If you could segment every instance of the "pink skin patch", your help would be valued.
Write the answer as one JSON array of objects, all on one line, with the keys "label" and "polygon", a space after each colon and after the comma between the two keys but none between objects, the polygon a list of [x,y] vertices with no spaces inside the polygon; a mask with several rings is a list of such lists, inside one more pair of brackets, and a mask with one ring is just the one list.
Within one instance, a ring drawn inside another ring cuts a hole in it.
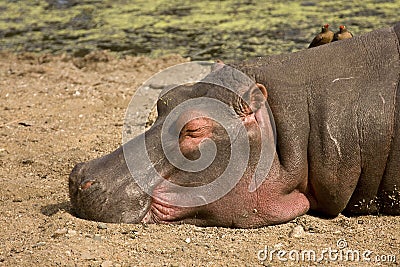
[{"label": "pink skin patch", "polygon": [[[184,126],[180,132],[179,141],[180,150],[184,155],[188,155],[194,149],[192,148],[197,148],[204,139],[212,137],[212,130],[214,126],[214,123],[212,119],[205,117],[198,117],[192,120],[191,120]],[[193,116],[195,117],[200,115],[195,112],[191,114],[185,116]],[[179,126],[179,121],[178,124]]]}]

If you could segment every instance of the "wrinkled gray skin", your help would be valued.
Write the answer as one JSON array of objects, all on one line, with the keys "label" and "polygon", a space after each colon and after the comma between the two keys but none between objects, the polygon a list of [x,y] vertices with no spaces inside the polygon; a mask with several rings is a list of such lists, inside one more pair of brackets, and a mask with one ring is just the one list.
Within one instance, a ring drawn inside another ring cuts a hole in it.
[{"label": "wrinkled gray skin", "polygon": [[[240,93],[248,103],[247,107],[235,96],[218,87],[200,83],[192,86],[183,86],[171,92],[169,104],[158,101],[158,120],[145,134],[149,141],[148,154],[156,170],[168,180],[180,185],[193,186],[207,184],[221,174],[229,159],[229,142],[223,129],[217,123],[207,120],[188,123],[180,133],[180,149],[189,160],[198,157],[197,145],[205,138],[210,138],[216,143],[218,150],[215,163],[200,173],[190,173],[175,169],[165,158],[160,143],[160,131],[165,118],[176,105],[190,99],[202,96],[212,97],[228,103],[231,108],[232,118],[244,121],[249,138],[251,154],[248,167],[235,188],[222,198],[212,203],[196,207],[178,207],[149,196],[140,189],[133,178],[152,179],[144,167],[140,166],[131,174],[127,168],[122,147],[107,156],[76,165],[69,178],[69,189],[72,206],[78,216],[86,219],[109,222],[188,223],[205,226],[256,227],[286,222],[309,211],[314,211],[330,216],[335,216],[342,212],[346,214],[400,214],[400,89],[399,82],[400,72],[399,47],[400,22],[395,27],[383,29],[350,39],[290,54],[257,59],[238,63],[234,66],[268,89],[267,100],[274,116],[277,134],[277,147],[272,166],[265,180],[255,192],[248,192],[248,186],[260,154],[261,131],[271,139],[273,135],[269,116],[265,106],[262,90],[239,79],[238,83],[243,82],[244,93]],[[213,71],[211,79],[223,81],[232,78],[226,66]],[[156,197],[165,194],[165,189],[156,182],[148,182]],[[190,126],[196,129],[196,123],[203,125],[206,130],[193,136]],[[134,150],[142,135],[125,144]]]}]

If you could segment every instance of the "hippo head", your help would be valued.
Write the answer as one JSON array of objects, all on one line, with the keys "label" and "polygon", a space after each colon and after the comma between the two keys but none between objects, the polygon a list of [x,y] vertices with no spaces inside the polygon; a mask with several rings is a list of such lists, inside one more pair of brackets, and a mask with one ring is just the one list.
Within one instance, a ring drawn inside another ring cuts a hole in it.
[{"label": "hippo head", "polygon": [[[74,212],[81,218],[106,222],[145,223],[190,223],[198,225],[206,225],[236,227],[254,227],[285,222],[307,211],[308,205],[304,195],[300,194],[284,181],[280,179],[279,163],[275,149],[275,136],[273,118],[266,101],[267,91],[263,85],[257,84],[242,73],[228,66],[218,67],[199,83],[178,86],[161,94],[157,103],[158,118],[152,127],[144,133],[132,139],[110,154],[94,160],[76,165],[69,177],[69,193]],[[289,207],[294,203],[298,203],[295,209]]]}]

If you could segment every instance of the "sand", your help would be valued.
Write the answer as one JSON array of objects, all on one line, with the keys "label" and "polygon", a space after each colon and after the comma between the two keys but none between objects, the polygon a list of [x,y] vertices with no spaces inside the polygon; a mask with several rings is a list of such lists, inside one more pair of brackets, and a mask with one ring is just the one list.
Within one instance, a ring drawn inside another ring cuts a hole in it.
[{"label": "sand", "polygon": [[263,266],[398,266],[400,262],[400,217],[382,216],[339,217],[330,219],[305,215],[285,224],[255,229],[231,229],[215,227],[202,228],[190,225],[149,225],[107,224],[79,219],[72,214],[68,194],[68,175],[75,164],[109,153],[122,143],[122,128],[125,111],[134,92],[150,76],[168,66],[187,61],[182,57],[173,55],[155,59],[140,57],[117,58],[104,52],[94,52],[83,58],[71,58],[67,56],[38,56],[29,54],[17,55],[2,53],[0,59],[0,266]]}]

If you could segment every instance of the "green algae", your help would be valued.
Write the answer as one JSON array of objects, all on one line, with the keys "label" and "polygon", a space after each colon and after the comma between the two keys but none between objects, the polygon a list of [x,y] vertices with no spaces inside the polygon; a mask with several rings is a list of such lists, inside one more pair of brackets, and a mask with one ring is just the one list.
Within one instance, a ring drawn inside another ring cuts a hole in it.
[{"label": "green algae", "polygon": [[320,30],[321,24],[330,23],[334,31],[339,25],[344,24],[356,35],[383,27],[391,26],[400,20],[400,0],[384,1],[277,1],[273,0],[261,1],[249,0],[227,1],[168,1],[162,0],[148,1],[106,0],[102,1],[88,0],[77,1],[37,0],[0,0],[0,49],[17,52],[68,53],[81,56],[93,50],[106,49],[124,55],[146,55],[155,57],[171,53],[176,53],[196,59],[210,59],[215,58],[230,59],[297,51],[306,48],[309,42]]}]

